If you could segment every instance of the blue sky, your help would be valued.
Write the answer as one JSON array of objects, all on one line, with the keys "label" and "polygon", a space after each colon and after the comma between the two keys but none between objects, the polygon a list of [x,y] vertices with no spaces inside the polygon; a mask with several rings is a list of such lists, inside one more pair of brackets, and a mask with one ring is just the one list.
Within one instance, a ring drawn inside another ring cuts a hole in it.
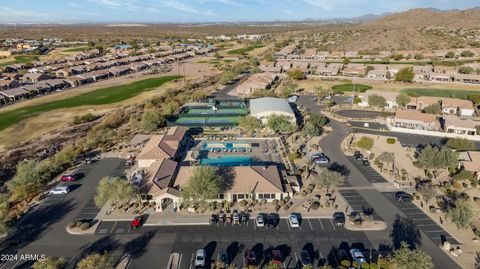
[{"label": "blue sky", "polygon": [[0,23],[47,23],[51,22],[60,23],[93,22],[221,22],[291,20],[339,18],[345,18],[359,16],[370,13],[379,14],[386,12],[397,12],[419,7],[433,7],[439,9],[465,9],[480,5],[478,0],[202,0],[201,0],[0,0]]}]

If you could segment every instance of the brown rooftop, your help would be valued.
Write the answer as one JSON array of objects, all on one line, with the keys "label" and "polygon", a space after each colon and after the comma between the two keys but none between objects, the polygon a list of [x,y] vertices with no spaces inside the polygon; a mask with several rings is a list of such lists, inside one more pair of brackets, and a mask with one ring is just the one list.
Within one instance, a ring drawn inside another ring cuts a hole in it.
[{"label": "brown rooftop", "polygon": [[432,114],[422,113],[418,111],[414,110],[406,109],[397,109],[395,113],[395,119],[399,119],[417,121],[421,121],[425,123],[431,123],[436,121],[436,116]]}]

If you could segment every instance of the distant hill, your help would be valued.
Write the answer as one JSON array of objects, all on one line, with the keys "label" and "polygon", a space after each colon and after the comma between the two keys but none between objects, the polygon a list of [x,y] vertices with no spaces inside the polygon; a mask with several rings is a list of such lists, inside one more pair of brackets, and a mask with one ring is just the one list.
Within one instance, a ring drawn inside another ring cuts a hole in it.
[{"label": "distant hill", "polygon": [[[389,14],[375,18],[370,15],[365,16],[365,20],[361,21],[357,24],[350,26],[348,30],[354,30],[360,33],[340,44],[333,45],[338,49],[373,50],[418,49],[442,49],[460,47],[467,47],[474,43],[475,36],[480,36],[480,8],[476,8],[461,10],[447,10],[447,11],[429,8],[415,9],[398,13]],[[367,19],[371,17],[374,19]]]}]

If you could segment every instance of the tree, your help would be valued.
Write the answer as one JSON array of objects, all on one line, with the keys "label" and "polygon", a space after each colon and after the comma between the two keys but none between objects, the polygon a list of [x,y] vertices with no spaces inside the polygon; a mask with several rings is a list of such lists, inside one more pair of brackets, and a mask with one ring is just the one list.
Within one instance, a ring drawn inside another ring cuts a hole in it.
[{"label": "tree", "polygon": [[435,115],[440,113],[441,112],[441,108],[439,103],[436,103],[432,104],[428,106],[423,109],[424,112],[429,114],[433,114]]},{"label": "tree", "polygon": [[409,269],[413,268],[418,269],[429,269],[433,268],[433,264],[431,256],[420,250],[410,249],[408,244],[402,241],[400,248],[394,251],[391,260],[392,264],[398,269]]},{"label": "tree", "polygon": [[265,53],[264,59],[265,61],[270,62],[274,62],[275,60],[275,59],[271,53],[267,53],[266,55]]},{"label": "tree", "polygon": [[373,94],[368,96],[368,102],[369,106],[374,107],[383,108],[387,105],[386,100],[383,96],[381,96]]},{"label": "tree", "polygon": [[4,234],[8,231],[9,227],[9,226],[6,221],[6,218],[10,210],[9,196],[5,194],[1,195],[0,196],[0,235],[3,234]]},{"label": "tree", "polygon": [[419,53],[417,53],[414,55],[414,59],[416,60],[420,60],[424,59],[424,58],[423,54]]},{"label": "tree", "polygon": [[57,259],[49,257],[43,260],[36,261],[32,266],[32,269],[60,269],[64,267],[66,263],[64,258],[57,258]]},{"label": "tree", "polygon": [[458,151],[462,151],[475,150],[476,148],[475,144],[473,141],[463,138],[449,138],[446,144],[446,146],[450,148]]},{"label": "tree", "polygon": [[348,57],[344,57],[342,61],[343,65],[348,65],[350,63],[350,59]]},{"label": "tree", "polygon": [[432,169],[436,170],[441,169],[446,169],[452,167],[456,167],[458,164],[458,153],[454,152],[450,149],[445,147],[440,148],[436,147],[432,147],[431,145],[427,145],[420,153],[417,159],[419,166],[426,169]]},{"label": "tree", "polygon": [[471,67],[467,66],[463,66],[459,68],[458,71],[459,73],[464,74],[471,74],[475,72],[475,70]]},{"label": "tree", "polygon": [[360,98],[357,96],[355,96],[353,100],[353,104],[358,104],[362,102],[361,98]]},{"label": "tree", "polygon": [[395,78],[396,81],[408,82],[412,82],[414,77],[414,75],[413,68],[409,67],[406,67],[401,69],[396,73]]},{"label": "tree", "polygon": [[371,150],[374,144],[374,140],[371,138],[363,136],[357,143],[357,147],[361,149],[367,150]]},{"label": "tree", "polygon": [[301,80],[305,78],[305,73],[302,71],[298,69],[287,70],[287,75],[291,78],[297,80]]},{"label": "tree", "polygon": [[322,133],[323,129],[322,127],[327,123],[327,118],[323,116],[316,114],[311,114],[309,118],[306,121],[302,131],[302,134],[307,137],[311,137],[320,135]]},{"label": "tree", "polygon": [[317,169],[318,174],[317,176],[312,178],[313,179],[313,183],[318,185],[323,188],[327,189],[327,190],[334,187],[341,186],[345,183],[346,177],[340,173],[335,171],[329,170],[328,168],[324,167],[319,167],[321,168]]},{"label": "tree", "polygon": [[451,51],[450,51],[446,53],[445,58],[449,58],[450,59],[455,57],[455,53]]},{"label": "tree", "polygon": [[466,229],[470,228],[472,221],[474,217],[474,207],[471,203],[466,200],[463,199],[459,199],[455,201],[454,206],[448,209],[447,216],[457,227],[457,229]]},{"label": "tree", "polygon": [[94,199],[95,204],[100,208],[108,201],[112,204],[120,204],[125,203],[138,196],[139,193],[137,188],[131,184],[127,180],[120,178],[113,178],[105,177],[101,179],[97,187],[96,192]]},{"label": "tree", "polygon": [[111,255],[107,254],[100,254],[96,253],[98,254],[92,254],[86,257],[79,261],[76,267],[78,269],[95,269],[99,268],[106,269],[114,269],[114,263],[112,258]]},{"label": "tree", "polygon": [[248,133],[252,133],[260,129],[261,127],[261,121],[258,119],[252,116],[245,116],[239,119],[239,127],[244,130],[250,132]]},{"label": "tree", "polygon": [[268,118],[267,125],[271,130],[276,131],[282,133],[290,133],[296,130],[296,125],[293,123],[291,121],[287,116],[281,115],[273,115]]},{"label": "tree", "polygon": [[191,200],[196,203],[199,202],[203,202],[209,199],[213,199],[217,197],[221,190],[222,179],[218,172],[218,169],[210,166],[199,166],[194,169],[193,174],[188,182],[181,191],[181,195],[183,200],[187,201]]},{"label": "tree", "polygon": [[419,191],[421,195],[422,194],[424,201],[428,203],[433,197],[435,197],[437,190],[435,186],[432,185],[434,184],[428,183],[423,183],[425,184],[420,184],[418,188],[418,193]]},{"label": "tree", "polygon": [[475,55],[475,53],[469,50],[463,50],[460,55],[462,57],[466,58],[470,57],[474,57]]},{"label": "tree", "polygon": [[20,201],[27,200],[35,195],[39,190],[42,186],[42,176],[34,160],[20,162],[17,166],[16,174],[14,178],[6,183],[8,189],[12,194],[12,198]]},{"label": "tree", "polygon": [[319,99],[323,99],[327,96],[330,96],[332,94],[332,90],[329,88],[324,88],[320,85],[314,88],[314,91],[317,96]]},{"label": "tree", "polygon": [[156,130],[160,127],[164,125],[165,121],[164,117],[156,110],[150,110],[144,112],[140,121],[140,127],[144,130],[148,132],[151,132]]},{"label": "tree", "polygon": [[407,104],[411,102],[411,97],[405,93],[401,93],[396,96],[396,100],[397,104],[401,107],[405,107]]},{"label": "tree", "polygon": [[467,97],[468,100],[472,101],[473,105],[474,103],[475,105],[480,104],[480,94],[469,94]]}]

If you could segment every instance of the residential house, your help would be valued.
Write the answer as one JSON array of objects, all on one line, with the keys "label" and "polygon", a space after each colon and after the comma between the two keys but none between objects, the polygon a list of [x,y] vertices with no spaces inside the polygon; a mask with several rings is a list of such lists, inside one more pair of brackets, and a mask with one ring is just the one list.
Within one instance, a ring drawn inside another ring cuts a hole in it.
[{"label": "residential house", "polygon": [[430,79],[430,74],[433,73],[433,68],[431,65],[421,66],[415,65],[414,67],[413,65],[414,79],[416,81],[425,81]]},{"label": "residential house", "polygon": [[442,73],[432,72],[428,74],[428,77],[430,81],[443,82],[451,82],[454,74],[450,73]]},{"label": "residential house", "polygon": [[405,106],[409,109],[424,110],[425,108],[434,104],[440,104],[441,99],[437,97],[423,96],[419,96],[421,97],[413,98],[412,98],[411,102]]},{"label": "residential house", "polygon": [[442,110],[443,113],[449,114],[453,114],[466,117],[471,117],[474,115],[475,111],[473,104],[470,100],[466,100],[454,98],[443,98],[441,102]]},{"label": "residential house", "polygon": [[20,83],[18,81],[14,80],[7,80],[1,79],[0,82],[0,90],[5,90],[15,88],[20,86]]},{"label": "residential house", "polygon": [[316,58],[316,49],[307,48],[302,54],[301,57],[301,59],[308,59],[312,60]]},{"label": "residential house", "polygon": [[279,78],[277,75],[270,73],[261,73],[257,74],[254,74],[251,76],[245,81],[235,88],[236,95],[237,94],[241,96],[249,96],[256,90],[269,89],[274,82]]},{"label": "residential house", "polygon": [[476,84],[480,84],[480,75],[474,74],[455,74],[454,77],[454,81],[458,83]]},{"label": "residential house", "polygon": [[369,96],[375,95],[384,97],[386,101],[386,108],[394,108],[398,107],[396,100],[398,93],[393,92],[389,92],[373,90],[369,90],[367,91],[359,94],[359,96],[358,96],[361,100],[361,101],[358,105],[362,107],[367,107],[369,106],[368,102]]},{"label": "residential house", "polygon": [[20,79],[24,82],[31,83],[36,83],[40,81],[50,79],[51,77],[51,76],[45,73],[27,73]]},{"label": "residential house", "polygon": [[373,69],[375,70],[370,70],[367,75],[368,78],[373,79],[377,79],[386,80],[387,78],[387,74],[388,70],[379,70]]},{"label": "residential house", "polygon": [[451,133],[461,135],[469,135],[473,136],[477,134],[476,126],[480,125],[480,122],[469,119],[460,119],[459,117],[452,115],[445,115],[442,122],[443,124],[443,128],[444,132],[449,133]]},{"label": "residential house", "polygon": [[352,59],[354,59],[358,58],[358,51],[346,51],[344,57]]},{"label": "residential house", "polygon": [[435,131],[440,129],[439,123],[435,115],[423,113],[415,110],[403,109],[397,109],[394,116],[392,124],[394,126],[392,127],[403,128],[421,130]]},{"label": "residential house", "polygon": [[363,64],[351,64],[353,63],[346,65],[341,72],[344,76],[355,77],[361,77],[365,76],[367,70],[365,65]]},{"label": "residential house", "polygon": [[328,58],[331,59],[338,59],[336,60],[344,58],[344,53],[341,51],[333,51],[330,53],[329,54]]},{"label": "residential house", "polygon": [[0,91],[0,95],[2,95],[6,97],[10,102],[14,102],[27,97],[29,96],[29,92],[20,87],[16,87],[18,88],[9,89]]},{"label": "residential house", "polygon": [[133,71],[127,66],[114,66],[109,69],[109,72],[113,74],[116,77],[125,75],[130,73]]}]

